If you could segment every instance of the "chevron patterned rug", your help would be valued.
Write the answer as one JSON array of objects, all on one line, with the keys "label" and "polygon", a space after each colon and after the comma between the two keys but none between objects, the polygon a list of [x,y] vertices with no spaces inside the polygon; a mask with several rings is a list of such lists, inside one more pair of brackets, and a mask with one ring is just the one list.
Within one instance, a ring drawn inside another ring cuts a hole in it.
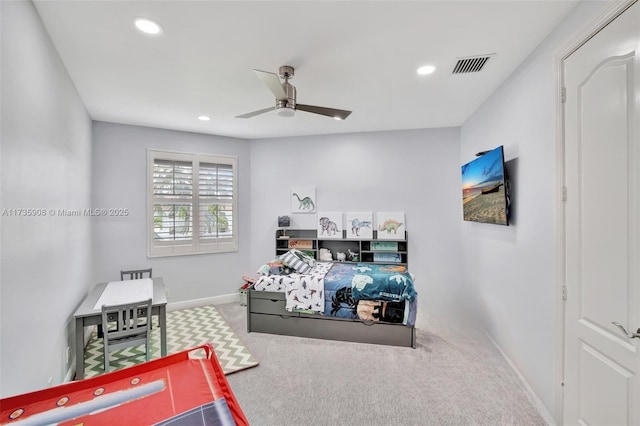
[{"label": "chevron patterned rug", "polygon": [[[229,374],[258,365],[258,362],[234,333],[214,306],[203,306],[199,307],[167,312],[167,354],[173,354],[209,342],[213,344],[216,354],[225,374]],[[104,365],[103,340],[98,337],[95,329],[85,350],[85,377],[93,377],[104,373]],[[111,371],[140,363],[145,361],[144,350],[144,345],[136,348],[130,348],[112,352],[110,356],[111,360]],[[157,321],[157,317],[153,317],[153,326],[151,340],[152,359],[160,358],[160,331]],[[193,352],[192,357],[204,357],[204,350],[198,350]],[[115,360],[121,357],[132,357],[125,360]]]}]

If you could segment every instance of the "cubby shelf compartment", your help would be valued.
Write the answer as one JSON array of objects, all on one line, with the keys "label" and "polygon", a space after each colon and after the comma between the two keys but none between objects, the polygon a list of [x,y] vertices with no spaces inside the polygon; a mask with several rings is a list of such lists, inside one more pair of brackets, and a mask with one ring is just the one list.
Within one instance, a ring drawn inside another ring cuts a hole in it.
[{"label": "cubby shelf compartment", "polygon": [[395,240],[385,239],[381,240],[377,239],[377,231],[373,231],[373,239],[356,239],[346,238],[346,231],[343,231],[342,239],[330,238],[317,238],[317,230],[299,229],[278,229],[275,236],[276,248],[276,255],[280,255],[285,253],[293,247],[306,252],[319,260],[320,249],[330,249],[334,261],[336,261],[338,252],[348,255],[349,251],[357,253],[359,262],[374,263],[383,263],[408,265],[408,234],[404,232],[404,238]]}]

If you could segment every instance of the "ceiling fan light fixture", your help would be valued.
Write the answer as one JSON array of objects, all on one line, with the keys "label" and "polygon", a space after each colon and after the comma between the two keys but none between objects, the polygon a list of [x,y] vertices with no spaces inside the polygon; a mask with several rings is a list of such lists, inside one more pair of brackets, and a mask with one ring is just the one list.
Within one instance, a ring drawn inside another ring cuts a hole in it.
[{"label": "ceiling fan light fixture", "polygon": [[281,107],[283,108],[278,108],[276,111],[277,116],[282,117],[291,117],[295,116],[295,111],[293,108],[285,107]]}]

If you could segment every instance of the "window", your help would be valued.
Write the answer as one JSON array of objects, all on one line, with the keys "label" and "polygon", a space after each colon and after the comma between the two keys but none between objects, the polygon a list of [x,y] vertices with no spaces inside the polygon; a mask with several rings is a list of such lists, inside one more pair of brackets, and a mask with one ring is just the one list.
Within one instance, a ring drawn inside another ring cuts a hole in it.
[{"label": "window", "polygon": [[233,157],[199,154],[191,154],[149,150],[149,189],[148,206],[149,228],[148,255],[152,257],[204,253],[228,252],[237,250],[237,194],[236,177],[237,159]]}]

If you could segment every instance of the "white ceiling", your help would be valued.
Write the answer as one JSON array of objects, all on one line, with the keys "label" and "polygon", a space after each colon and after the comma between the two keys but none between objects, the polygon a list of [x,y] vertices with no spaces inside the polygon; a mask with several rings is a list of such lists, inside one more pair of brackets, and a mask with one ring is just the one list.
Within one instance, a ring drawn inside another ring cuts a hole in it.
[{"label": "white ceiling", "polygon": [[[456,126],[461,125],[557,25],[580,0],[512,1],[247,1],[77,1],[37,0],[33,1],[92,119],[245,138],[257,138]],[[281,65],[295,66],[296,74],[292,82],[298,90],[297,102],[354,111],[345,122],[300,111],[292,118],[280,118],[273,112],[242,120],[234,116],[275,105],[273,95],[251,70],[256,69],[276,72]],[[481,72],[453,75],[452,70],[458,58],[494,54]],[[141,34],[132,26],[135,17],[148,17],[160,23],[164,32],[158,37]],[[415,69],[424,64],[434,64],[438,70],[430,76],[418,76]],[[203,113],[213,118],[205,123],[195,118]]]}]

